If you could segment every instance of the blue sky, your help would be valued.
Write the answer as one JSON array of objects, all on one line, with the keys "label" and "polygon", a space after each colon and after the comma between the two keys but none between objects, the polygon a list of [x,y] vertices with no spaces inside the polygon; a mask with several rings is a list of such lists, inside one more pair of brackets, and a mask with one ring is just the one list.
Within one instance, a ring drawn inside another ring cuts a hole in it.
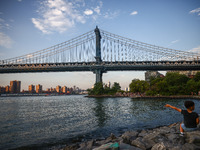
[{"label": "blue sky", "polygon": [[[150,44],[186,51],[191,51],[200,53],[200,0],[0,0],[0,60],[19,56],[37,51],[71,39],[94,29],[97,24],[100,29],[129,38]],[[71,87],[75,85],[84,89],[90,88],[95,83],[95,75],[91,72],[60,72],[55,73],[32,73],[10,74],[0,74],[0,85],[3,86],[9,85],[9,81],[14,80],[18,80],[22,81],[22,89],[27,90],[29,84],[42,84],[45,90],[48,87],[55,87],[58,85]],[[106,84],[108,81],[115,82],[119,82],[123,89],[128,86],[132,79],[137,78],[144,79],[144,72],[134,71],[129,71],[127,72],[109,72],[103,75],[103,80]]]}]

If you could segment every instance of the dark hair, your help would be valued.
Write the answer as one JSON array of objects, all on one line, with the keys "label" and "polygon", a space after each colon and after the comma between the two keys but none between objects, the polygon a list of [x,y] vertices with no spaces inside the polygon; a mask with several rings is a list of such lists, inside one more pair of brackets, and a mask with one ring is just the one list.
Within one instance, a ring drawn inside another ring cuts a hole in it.
[{"label": "dark hair", "polygon": [[192,101],[185,101],[184,105],[185,105],[186,108],[190,108],[190,107],[194,106],[194,102]]}]

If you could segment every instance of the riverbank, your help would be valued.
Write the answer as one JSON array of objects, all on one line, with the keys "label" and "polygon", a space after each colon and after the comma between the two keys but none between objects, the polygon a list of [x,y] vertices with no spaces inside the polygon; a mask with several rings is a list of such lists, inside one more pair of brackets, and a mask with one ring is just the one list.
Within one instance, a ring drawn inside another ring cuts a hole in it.
[{"label": "riverbank", "polygon": [[177,123],[167,126],[158,127],[153,129],[149,129],[137,131],[128,131],[118,137],[112,134],[108,138],[99,140],[100,139],[93,139],[89,141],[71,144],[62,149],[64,150],[100,150],[112,149],[121,150],[167,150],[165,149],[174,150],[196,150],[200,149],[200,130],[191,132],[186,132],[183,137],[182,135],[181,137],[179,130],[180,123]]},{"label": "riverbank", "polygon": [[95,98],[114,98],[123,97],[138,98],[154,99],[157,98],[155,99],[161,98],[176,99],[199,99],[200,101],[200,96],[185,95],[175,96],[177,95],[173,96],[144,96],[139,95],[131,96],[133,95],[128,96],[130,95],[125,96],[113,95],[88,95],[84,97]]},{"label": "riverbank", "polygon": [[27,93],[21,93],[17,94],[0,94],[0,97],[24,97],[39,96],[64,96],[79,95],[86,95],[84,94],[55,94],[41,93],[33,93],[35,94]]}]

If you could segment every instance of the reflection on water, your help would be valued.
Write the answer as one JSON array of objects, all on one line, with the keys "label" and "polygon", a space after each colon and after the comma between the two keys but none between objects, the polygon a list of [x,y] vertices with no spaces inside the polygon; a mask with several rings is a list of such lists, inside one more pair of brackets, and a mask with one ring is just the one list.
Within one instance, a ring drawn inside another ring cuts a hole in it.
[{"label": "reflection on water", "polygon": [[94,112],[94,113],[97,118],[98,127],[104,127],[107,119],[108,119],[108,115],[106,113],[106,109],[104,105],[104,103],[105,99],[103,98],[96,98],[94,102],[95,102],[95,107],[93,108]]},{"label": "reflection on water", "polygon": [[[119,134],[126,130],[134,130],[146,128],[150,128],[158,126],[170,124],[182,120],[179,113],[171,109],[163,107],[167,103],[183,109],[184,100],[155,99],[142,99],[120,98],[89,98],[81,96],[50,96],[48,97],[0,97],[0,149],[7,149],[16,148],[24,146],[38,146],[41,148],[43,146],[64,144],[74,138],[79,137],[91,138],[94,137],[96,138],[110,135],[110,133]],[[196,105],[195,111],[199,113],[200,111],[200,106],[199,101],[195,100],[194,101]]]}]

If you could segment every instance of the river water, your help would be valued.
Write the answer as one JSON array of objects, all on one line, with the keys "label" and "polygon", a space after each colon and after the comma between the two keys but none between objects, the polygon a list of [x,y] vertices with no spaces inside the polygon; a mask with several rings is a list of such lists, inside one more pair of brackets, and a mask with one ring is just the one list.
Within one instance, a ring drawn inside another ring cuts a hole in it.
[{"label": "river water", "polygon": [[[182,117],[179,112],[177,112],[169,108],[163,107],[167,103],[178,107],[184,109],[184,99],[141,99],[121,98],[89,98],[82,96],[75,96],[69,96],[25,97],[0,97],[0,149],[32,148],[35,149],[54,149],[61,148],[70,142],[74,142],[77,140],[87,140],[93,138],[100,139],[108,136],[112,133],[119,135],[128,130],[140,130],[159,126],[168,125],[173,123],[182,121]],[[200,113],[200,105],[199,100],[193,100],[196,106],[195,111]]]}]

